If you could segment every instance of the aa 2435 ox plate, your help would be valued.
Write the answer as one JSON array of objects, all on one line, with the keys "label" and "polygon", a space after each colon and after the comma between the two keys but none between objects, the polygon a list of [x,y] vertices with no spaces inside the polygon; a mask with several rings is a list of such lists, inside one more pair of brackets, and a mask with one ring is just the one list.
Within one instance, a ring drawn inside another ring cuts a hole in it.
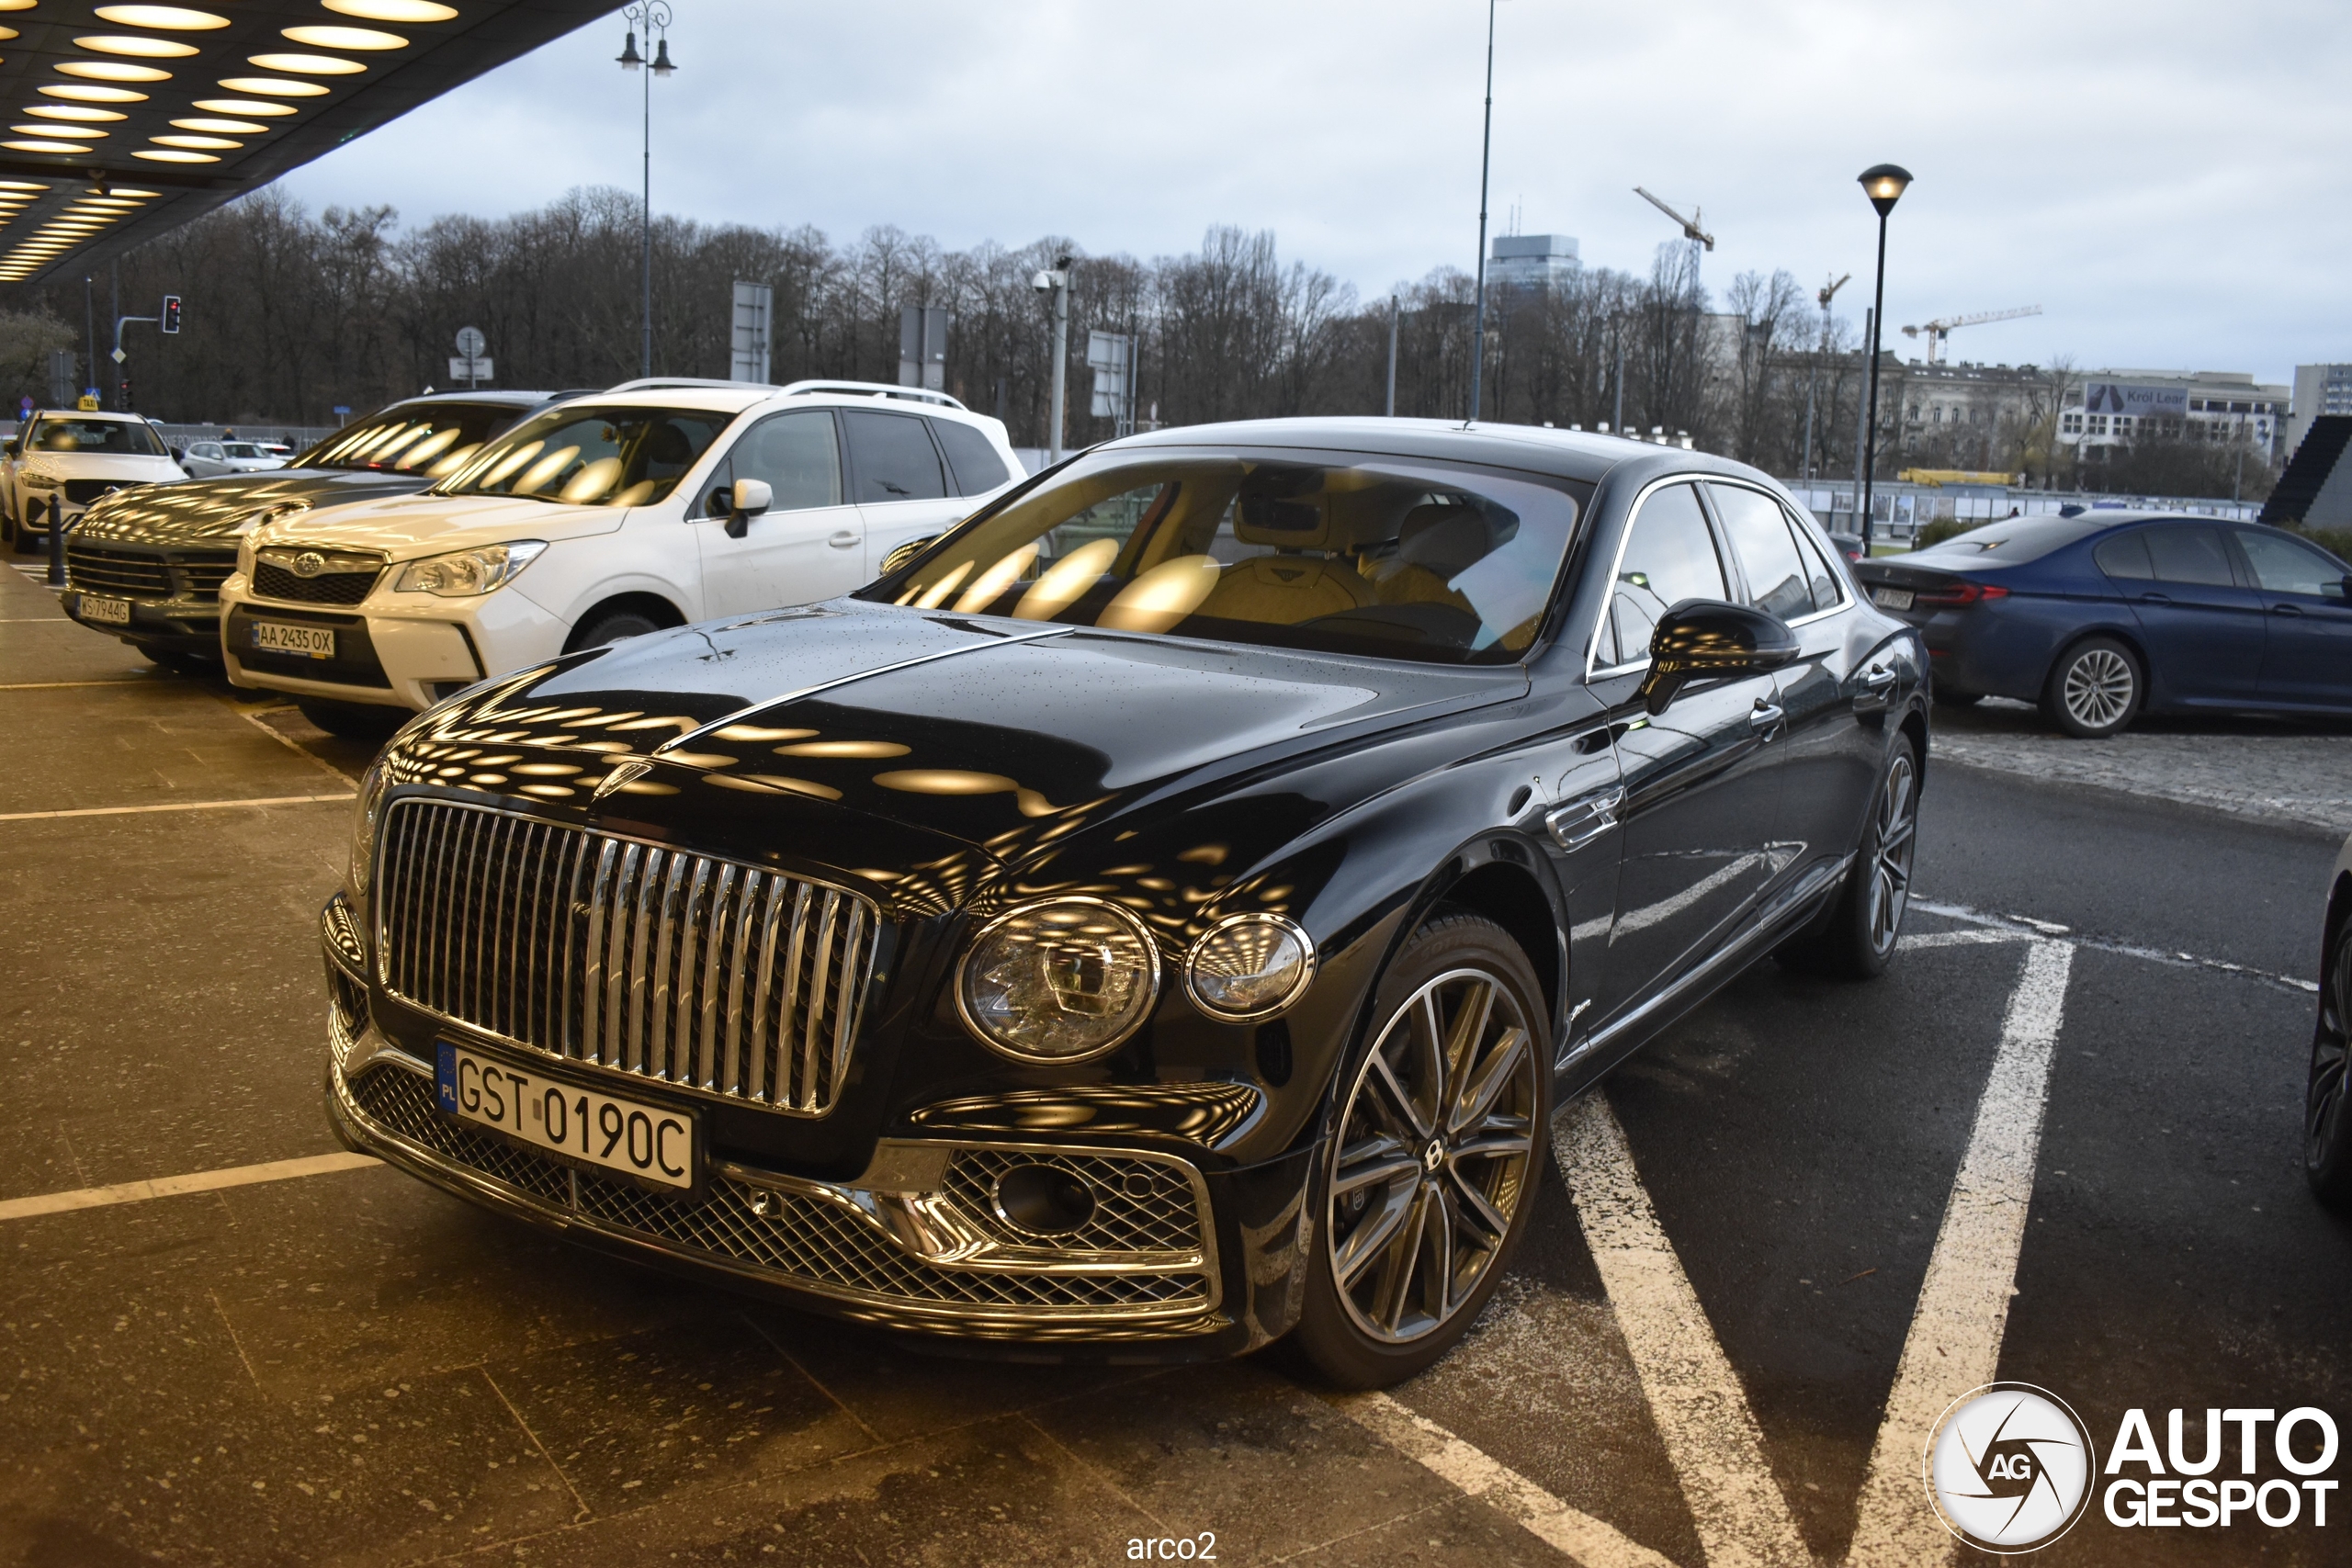
[{"label": "aa 2435 ox plate", "polygon": [[335,632],[331,628],[280,623],[255,621],[250,626],[252,645],[256,651],[299,655],[320,660],[332,660],[335,653]]},{"label": "aa 2435 ox plate", "polygon": [[697,1121],[690,1114],[518,1071],[503,1062],[444,1040],[436,1049],[436,1103],[443,1113],[482,1125],[576,1160],[684,1191],[695,1188],[699,1151]]}]

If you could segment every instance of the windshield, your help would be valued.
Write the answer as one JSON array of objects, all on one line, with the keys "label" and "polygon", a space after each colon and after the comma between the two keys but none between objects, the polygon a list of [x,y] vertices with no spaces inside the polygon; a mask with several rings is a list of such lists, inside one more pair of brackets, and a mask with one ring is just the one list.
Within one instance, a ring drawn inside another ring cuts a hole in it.
[{"label": "windshield", "polygon": [[[508,427],[523,411],[508,406],[470,402],[435,405],[401,404],[335,433],[291,461],[289,467],[411,473],[435,479],[452,473],[479,452],[482,445]],[[254,455],[231,447],[230,456]]]},{"label": "windshield", "polygon": [[2112,525],[2113,518],[2098,519],[2087,516],[2070,518],[2045,515],[2030,518],[2015,518],[1974,528],[1923,548],[1918,553],[2014,564],[2030,562]]},{"label": "windshield", "polygon": [[861,597],[963,613],[1451,663],[1512,661],[1529,647],[1539,628],[1589,487],[1448,464],[1349,454],[1287,456],[1109,451],[1081,459],[1055,480],[950,536],[925,557],[864,591]]},{"label": "windshield", "polygon": [[61,453],[161,457],[167,455],[160,440],[144,422],[45,417],[35,423],[28,445],[30,450]]},{"label": "windshield", "polygon": [[437,488],[435,493],[514,495],[572,504],[628,507],[653,503],[666,497],[734,416],[722,412],[639,407],[582,407],[573,403],[547,412],[492,444]]}]

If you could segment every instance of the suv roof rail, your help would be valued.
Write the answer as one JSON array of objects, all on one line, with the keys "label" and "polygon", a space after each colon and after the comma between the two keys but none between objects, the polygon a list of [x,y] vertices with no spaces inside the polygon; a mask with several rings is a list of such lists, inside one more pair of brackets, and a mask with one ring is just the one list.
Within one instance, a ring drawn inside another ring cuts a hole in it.
[{"label": "suv roof rail", "polygon": [[963,401],[943,392],[898,385],[861,381],[812,379],[794,382],[781,389],[786,395],[822,394],[826,393],[914,400],[969,412]]},{"label": "suv roof rail", "polygon": [[675,377],[655,377],[635,378],[603,389],[603,392],[611,393],[642,390],[700,388],[771,391],[777,390],[772,384],[748,382],[718,378]]}]

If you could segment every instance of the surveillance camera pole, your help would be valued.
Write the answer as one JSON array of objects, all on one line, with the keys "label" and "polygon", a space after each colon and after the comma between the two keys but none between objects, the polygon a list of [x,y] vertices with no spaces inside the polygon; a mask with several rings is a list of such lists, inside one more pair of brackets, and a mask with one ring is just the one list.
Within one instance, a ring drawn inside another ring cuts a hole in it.
[{"label": "surveillance camera pole", "polygon": [[1037,273],[1032,286],[1051,294],[1054,326],[1054,345],[1051,369],[1048,449],[1048,465],[1057,464],[1061,460],[1064,432],[1069,329],[1069,270],[1073,257],[1061,256],[1053,271]]}]

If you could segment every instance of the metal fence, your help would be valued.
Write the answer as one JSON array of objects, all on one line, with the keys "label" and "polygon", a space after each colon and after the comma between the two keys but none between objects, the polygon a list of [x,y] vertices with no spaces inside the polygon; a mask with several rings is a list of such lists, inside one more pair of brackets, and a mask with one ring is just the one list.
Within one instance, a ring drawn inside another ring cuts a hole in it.
[{"label": "metal fence", "polygon": [[[1872,485],[1873,539],[1909,544],[1924,529],[1940,521],[1972,525],[2010,517],[2056,513],[2065,506],[2123,508],[2254,522],[2262,509],[2259,502],[2051,491],[2003,486],[1930,486],[1895,481]],[[1855,487],[1790,479],[1781,481],[1830,530],[1849,535],[1860,532]]]}]

